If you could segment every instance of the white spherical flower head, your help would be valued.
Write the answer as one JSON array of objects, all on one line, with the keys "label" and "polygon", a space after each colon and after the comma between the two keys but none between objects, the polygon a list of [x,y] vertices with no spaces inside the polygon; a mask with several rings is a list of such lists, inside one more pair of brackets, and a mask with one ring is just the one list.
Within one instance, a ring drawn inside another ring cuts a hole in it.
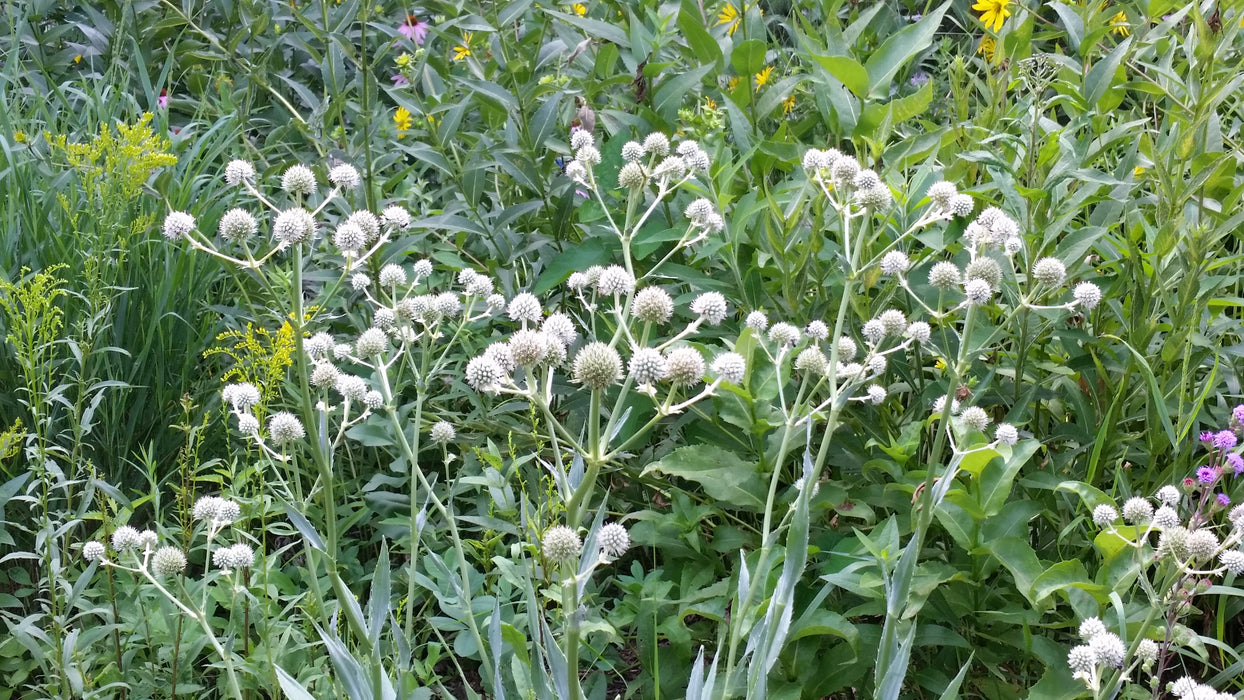
[{"label": "white spherical flower head", "polygon": [[832,167],[832,161],[826,152],[819,149],[811,148],[805,152],[802,161],[802,166],[809,176],[815,176],[822,169]]},{"label": "white spherical flower head", "polygon": [[455,429],[449,422],[443,421],[438,421],[432,427],[430,431],[430,437],[434,444],[444,445],[454,440],[456,433]]},{"label": "white spherical flower head", "polygon": [[910,259],[904,252],[895,250],[888,253],[883,257],[879,267],[884,275],[899,275],[907,272],[910,267]]},{"label": "white spherical flower head", "polygon": [[581,348],[575,357],[572,370],[572,380],[592,390],[603,390],[618,380],[622,373],[622,362],[617,350],[602,342],[593,342]]},{"label": "white spherical flower head", "polygon": [[1122,514],[1123,518],[1127,523],[1137,525],[1143,525],[1148,523],[1152,520],[1154,513],[1154,509],[1148,500],[1142,497],[1132,497],[1125,502],[1122,509]]},{"label": "white spherical flower head", "polygon": [[540,328],[548,335],[559,340],[562,344],[567,345],[574,343],[577,337],[577,331],[573,321],[563,313],[555,312],[546,317]]},{"label": "white spherical flower head", "polygon": [[328,176],[329,181],[335,186],[345,190],[355,190],[361,185],[361,177],[357,169],[348,164],[339,164],[330,170]]},{"label": "white spherical flower head", "polygon": [[494,314],[499,312],[506,307],[506,302],[504,296],[498,293],[490,294],[485,300],[485,303],[488,313]]},{"label": "white spherical flower head", "polygon": [[716,213],[713,205],[707,198],[698,198],[690,203],[685,210],[685,217],[693,222],[702,222],[709,216]]},{"label": "white spherical flower head", "polygon": [[93,541],[84,544],[82,552],[83,558],[89,562],[98,560],[103,558],[106,552],[105,544]]},{"label": "white spherical flower head", "polygon": [[927,195],[934,206],[942,210],[950,210],[953,198],[958,194],[957,188],[954,184],[947,181],[940,181],[930,186]]},{"label": "white spherical flower head", "polygon": [[879,319],[871,319],[864,324],[861,329],[861,333],[869,344],[875,345],[885,338],[886,332],[886,325]]},{"label": "white spherical flower head", "polygon": [[641,143],[632,140],[624,143],[621,153],[622,157],[626,162],[631,163],[639,161],[644,155],[644,149]]},{"label": "white spherical flower head", "polygon": [[745,320],[745,326],[757,333],[762,333],[769,327],[769,318],[761,311],[757,310],[749,313]]},{"label": "white spherical flower head", "polygon": [[656,167],[653,173],[655,177],[662,177],[673,180],[680,179],[687,174],[688,167],[687,163],[682,157],[676,156],[668,156],[661,161]]},{"label": "white spherical flower head", "polygon": [[142,531],[140,534],[139,545],[140,550],[145,551],[149,551],[154,550],[158,542],[158,535],[153,531],[149,529]]},{"label": "white spherical flower head", "polygon": [[710,169],[711,163],[711,159],[705,151],[697,147],[696,149],[687,153],[682,155],[688,166],[692,171],[701,172],[706,172]]},{"label": "white spherical flower head", "polygon": [[571,133],[570,144],[571,151],[576,152],[583,148],[594,145],[594,138],[591,132],[581,129],[577,129]]},{"label": "white spherical flower head", "polygon": [[728,312],[728,307],[724,296],[716,292],[707,292],[700,295],[693,300],[689,309],[710,325],[717,325],[724,320]]},{"label": "white spherical flower head", "polygon": [[1170,692],[1182,700],[1187,696],[1195,693],[1199,685],[1192,677],[1184,676],[1173,682],[1170,687]]},{"label": "white spherical flower head", "polygon": [[630,547],[630,537],[625,527],[618,523],[607,523],[601,527],[597,534],[597,541],[602,553],[611,558],[621,557]]},{"label": "white spherical flower head", "polygon": [[131,526],[126,525],[117,528],[113,533],[111,540],[112,548],[118,552],[124,552],[139,547],[141,538],[139,531]]},{"label": "white spherical flower head", "polygon": [[770,341],[780,346],[792,346],[799,342],[801,336],[801,332],[797,327],[785,322],[779,322],[774,324],[769,328],[768,335]]},{"label": "white spherical flower head", "polygon": [[635,162],[628,162],[620,170],[618,176],[618,184],[620,188],[627,189],[640,189],[647,183],[647,174],[643,166]]},{"label": "white spherical flower head", "polygon": [[431,275],[433,271],[433,265],[431,261],[426,259],[422,259],[414,263],[412,270],[416,281],[423,279]]},{"label": "white spherical flower head", "polygon": [[299,418],[291,413],[287,412],[278,412],[269,417],[268,428],[269,435],[273,442],[281,446],[304,439],[306,434],[305,430]]},{"label": "white spherical flower head", "polygon": [[904,333],[905,336],[914,340],[920,343],[926,343],[930,340],[931,334],[931,328],[928,323],[921,321],[917,321],[908,325]]},{"label": "white spherical flower head", "polygon": [[464,373],[466,383],[477,392],[494,394],[499,393],[502,383],[509,376],[496,361],[490,357],[480,356],[469,361]]},{"label": "white spherical flower head", "polygon": [[988,415],[985,410],[977,406],[969,406],[963,410],[960,415],[960,419],[967,428],[983,432],[990,422]]},{"label": "white spherical flower head", "polygon": [[229,547],[219,548],[213,558],[214,563],[220,568],[226,571],[249,568],[254,564],[255,558],[254,550],[250,546],[243,543],[239,543]]},{"label": "white spherical flower head", "polygon": [[1019,439],[1019,433],[1014,425],[1007,423],[999,423],[995,430],[995,439],[1003,445],[1012,446],[1016,445]]},{"label": "white spherical flower head", "polygon": [[151,558],[151,572],[157,576],[164,578],[172,577],[181,574],[186,568],[186,558],[184,554],[179,548],[172,546],[165,546],[155,551]]},{"label": "white spherical flower head", "polygon": [[333,240],[334,245],[344,253],[352,255],[357,253],[366,245],[366,236],[362,229],[358,226],[347,221],[340,225],[334,233]]},{"label": "white spherical flower head", "polygon": [[354,401],[362,401],[370,389],[364,379],[355,375],[340,375],[335,385],[336,391],[344,398]]},{"label": "white spherical flower head", "polygon": [[390,344],[388,335],[380,328],[372,327],[363,332],[359,337],[355,344],[355,351],[358,356],[362,358],[370,358],[382,354],[388,349]]},{"label": "white spherical flower head", "polygon": [[586,145],[581,148],[576,150],[575,155],[575,161],[582,164],[586,167],[590,167],[599,164],[602,159],[600,152],[594,145]]},{"label": "white spherical flower head", "polygon": [[247,413],[238,415],[238,431],[245,435],[254,435],[259,431],[260,425],[259,420],[252,414]]},{"label": "white spherical flower head", "polygon": [[1187,540],[1187,548],[1193,559],[1200,563],[1211,559],[1219,548],[1219,541],[1216,535],[1209,529],[1201,528],[1191,533]]},{"label": "white spherical flower head", "polygon": [[479,298],[486,298],[492,294],[494,290],[494,282],[491,277],[484,275],[476,275],[465,286],[465,292],[467,295]]},{"label": "white spherical flower head", "polygon": [[1160,529],[1165,529],[1174,528],[1180,525],[1181,521],[1177,511],[1170,506],[1162,505],[1154,512],[1153,519],[1153,525]]},{"label": "white spherical flower head", "polygon": [[535,323],[540,321],[542,310],[539,300],[532,293],[524,292],[515,296],[510,302],[507,308],[507,314],[511,320],[519,322],[528,322]]},{"label": "white spherical flower head", "polygon": [[1161,504],[1169,506],[1175,506],[1181,501],[1181,495],[1179,489],[1172,485],[1165,485],[1156,491],[1156,497]]},{"label": "white spherical flower head", "polygon": [[734,352],[726,352],[716,357],[711,366],[712,372],[724,381],[737,385],[742,383],[746,373],[746,362],[742,355]]},{"label": "white spherical flower head", "polygon": [[836,159],[831,167],[831,177],[837,186],[844,186],[853,182],[855,177],[860,172],[860,165],[858,161],[854,156],[843,155]]},{"label": "white spherical flower head", "polygon": [[703,357],[699,351],[690,347],[680,347],[670,350],[667,354],[667,379],[673,386],[693,386],[698,384],[702,381],[706,367]]},{"label": "white spherical flower head", "polygon": [[990,284],[986,281],[982,279],[970,279],[964,286],[964,293],[969,303],[975,305],[981,305],[989,303],[993,294],[993,290]]},{"label": "white spherical flower head", "polygon": [[611,265],[602,272],[597,282],[597,290],[599,294],[606,296],[621,296],[630,294],[635,288],[635,277],[621,266]]},{"label": "white spherical flower head", "polygon": [[251,383],[237,383],[226,386],[222,391],[222,400],[230,404],[235,410],[244,411],[249,409],[258,404],[261,398],[260,391]]},{"label": "white spherical flower head", "polygon": [[1235,528],[1244,530],[1244,504],[1236,506],[1229,511],[1228,516],[1228,520]]},{"label": "white spherical flower head", "polygon": [[314,365],[309,377],[309,381],[311,385],[317,388],[327,388],[335,386],[339,373],[336,367],[328,361],[317,361]]},{"label": "white spherical flower head", "polygon": [[573,160],[565,166],[565,175],[578,184],[587,185],[587,169],[579,160]]},{"label": "white spherical flower head", "polygon": [[1135,655],[1142,663],[1151,663],[1156,660],[1159,652],[1158,644],[1154,640],[1148,639],[1143,639],[1138,643]]},{"label": "white spherical flower head", "polygon": [[504,342],[496,342],[487,347],[484,352],[483,356],[494,361],[507,375],[512,372],[517,366],[513,353],[509,344]]},{"label": "white spherical flower head", "polygon": [[948,210],[953,216],[960,217],[966,217],[970,216],[974,208],[974,202],[971,196],[966,194],[958,194],[951,198]]},{"label": "white spherical flower head", "polygon": [[273,238],[280,243],[292,245],[313,239],[317,227],[311,213],[300,207],[294,207],[281,212],[276,218],[273,224],[272,231]]},{"label": "white spherical flower head", "polygon": [[350,282],[351,286],[354,291],[362,291],[368,288],[371,284],[371,278],[365,273],[360,272],[353,275]]},{"label": "white spherical flower head", "polygon": [[379,391],[369,390],[363,395],[363,404],[370,410],[375,411],[380,409],[384,404],[384,400],[383,396]]},{"label": "white spherical flower head", "polygon": [[992,289],[996,289],[1000,288],[1002,280],[1002,272],[997,262],[992,257],[980,257],[968,264],[965,269],[965,278],[969,280],[976,279],[981,279],[989,283]]},{"label": "white spherical flower head", "polygon": [[238,159],[233,159],[227,164],[224,173],[224,178],[227,185],[232,186],[236,186],[244,182],[253,182],[255,178],[255,172],[253,167],[249,162]]},{"label": "white spherical flower head", "polygon": [[1095,284],[1091,282],[1082,282],[1077,284],[1073,291],[1073,297],[1076,303],[1087,310],[1091,310],[1099,304],[1102,298],[1102,294],[1100,288]]},{"label": "white spherical flower head", "polygon": [[344,360],[350,358],[354,347],[347,343],[339,343],[333,347],[333,357],[338,360]]},{"label": "white spherical flower head", "polygon": [[195,220],[193,216],[185,212],[179,211],[173,211],[168,214],[164,221],[162,230],[165,237],[170,240],[178,240],[188,235],[195,227]]},{"label": "white spherical flower head", "polygon": [[287,194],[297,197],[307,197],[316,191],[316,180],[312,171],[304,165],[294,165],[287,169],[282,177],[282,188]]},{"label": "white spherical flower head", "polygon": [[859,170],[853,179],[852,186],[858,190],[864,190],[877,187],[881,184],[881,180],[876,172],[870,169]]},{"label": "white spherical flower head", "polygon": [[373,316],[372,325],[377,328],[384,330],[392,328],[396,321],[396,310],[385,307],[377,308]]},{"label": "white spherical flower head", "polygon": [[346,218],[345,222],[358,226],[364,232],[366,242],[369,244],[373,242],[378,238],[380,231],[380,223],[376,216],[370,212],[365,210],[357,210],[351,214]]},{"label": "white spherical flower head", "polygon": [[646,323],[664,324],[670,320],[674,310],[673,300],[666,291],[658,287],[647,287],[636,294],[632,306],[632,313],[638,319]]},{"label": "white spherical flower head", "polygon": [[853,198],[856,205],[862,208],[878,210],[889,207],[893,200],[893,196],[888,186],[882,184],[875,187],[856,190]]},{"label": "white spherical flower head", "polygon": [[1068,655],[1068,665],[1075,674],[1086,674],[1090,673],[1097,663],[1097,656],[1090,647],[1089,645],[1079,645],[1071,649]]},{"label": "white spherical flower head", "polygon": [[824,376],[827,370],[827,360],[823,352],[817,347],[807,347],[797,355],[794,364],[795,370],[801,374],[813,376]]},{"label": "white spherical flower head", "polygon": [[826,340],[829,334],[829,330],[826,324],[822,321],[818,320],[814,320],[805,327],[804,331],[809,337],[818,342]]},{"label": "white spherical flower head", "polygon": [[240,208],[234,208],[225,213],[220,220],[218,228],[220,236],[224,239],[231,242],[241,242],[255,235],[258,229],[258,223],[250,213]]},{"label": "white spherical flower head", "polygon": [[874,355],[867,358],[866,365],[868,372],[873,375],[879,375],[885,372],[887,365],[887,358],[883,355]]},{"label": "white spherical flower head", "polygon": [[399,286],[404,286],[407,282],[407,276],[405,270],[399,265],[390,263],[382,267],[379,274],[379,283],[382,287],[389,288]]},{"label": "white spherical flower head", "polygon": [[321,331],[316,333],[304,341],[304,349],[307,355],[313,359],[326,359],[331,352],[334,344],[333,338],[329,333]]},{"label": "white spherical flower head", "polygon": [[653,348],[641,348],[633,354],[628,364],[629,373],[636,383],[642,385],[651,385],[666,378],[668,371],[668,364],[665,357],[657,350]]},{"label": "white spherical flower head", "polygon": [[669,153],[669,139],[665,134],[658,132],[652,132],[643,141],[642,146],[644,153],[650,156],[663,157]]},{"label": "white spherical flower head", "polygon": [[458,315],[462,308],[462,304],[456,292],[443,292],[433,297],[431,304],[434,312],[440,316],[446,318],[454,318]]},{"label": "white spherical flower head", "polygon": [[869,401],[874,405],[879,405],[887,398],[887,392],[885,388],[877,384],[873,384],[867,387],[867,393]]},{"label": "white spherical flower head", "polygon": [[549,340],[545,332],[532,329],[523,329],[516,332],[509,341],[509,345],[513,359],[517,365],[525,367],[532,367],[544,361],[548,354]]},{"label": "white spherical flower head", "polygon": [[393,228],[402,229],[408,228],[411,224],[411,220],[409,212],[403,207],[396,205],[391,205],[383,210],[381,217],[381,221],[386,225]]},{"label": "white spherical flower head", "polygon": [[886,334],[897,336],[902,334],[908,328],[908,323],[904,313],[896,309],[887,309],[878,317],[885,329]]},{"label": "white spherical flower head", "polygon": [[1066,269],[1064,264],[1060,260],[1050,257],[1046,257],[1038,260],[1033,267],[1033,279],[1038,283],[1046,286],[1055,287],[1061,285],[1066,277]]},{"label": "white spherical flower head", "polygon": [[582,548],[582,544],[577,534],[566,526],[558,525],[549,529],[542,538],[541,547],[544,556],[555,562],[572,562],[578,558]]},{"label": "white spherical flower head", "polygon": [[1006,239],[1003,243],[1003,249],[1006,255],[1012,256],[1020,252],[1023,248],[1023,240],[1017,236],[1013,236]]},{"label": "white spherical flower head", "polygon": [[856,357],[858,350],[857,345],[853,339],[847,336],[842,336],[837,339],[838,362],[848,362],[852,360]]},{"label": "white spherical flower head", "polygon": [[933,265],[929,273],[929,284],[934,287],[942,290],[946,290],[957,287],[961,283],[962,279],[961,271],[954,263],[947,261],[942,261]]},{"label": "white spherical flower head", "polygon": [[1114,668],[1121,668],[1127,653],[1126,647],[1117,635],[1109,632],[1092,637],[1089,642],[1089,646],[1093,651],[1099,663]]},{"label": "white spherical flower head", "polygon": [[1112,506],[1105,504],[1099,504],[1093,509],[1092,518],[1094,524],[1100,527],[1105,527],[1114,523],[1119,517],[1118,511]]}]

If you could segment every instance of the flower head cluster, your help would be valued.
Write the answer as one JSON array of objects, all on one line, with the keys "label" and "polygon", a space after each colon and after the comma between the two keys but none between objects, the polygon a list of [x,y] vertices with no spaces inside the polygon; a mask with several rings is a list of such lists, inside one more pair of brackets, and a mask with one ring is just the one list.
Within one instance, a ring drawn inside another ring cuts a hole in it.
[{"label": "flower head cluster", "polygon": [[1097,617],[1091,617],[1082,622],[1079,629],[1079,636],[1085,642],[1072,648],[1068,655],[1068,664],[1073,672],[1073,677],[1082,680],[1091,688],[1097,688],[1101,668],[1122,668],[1127,656],[1127,647],[1119,636],[1107,630],[1104,624]]}]

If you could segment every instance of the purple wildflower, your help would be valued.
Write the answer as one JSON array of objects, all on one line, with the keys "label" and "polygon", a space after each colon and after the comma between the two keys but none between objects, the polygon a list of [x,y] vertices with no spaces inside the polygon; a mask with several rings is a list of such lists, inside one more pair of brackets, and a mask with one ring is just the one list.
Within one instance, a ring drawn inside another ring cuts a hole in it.
[{"label": "purple wildflower", "polygon": [[412,41],[417,45],[422,45],[424,42],[429,30],[429,25],[413,15],[408,15],[406,21],[399,27],[397,31],[408,39]]},{"label": "purple wildflower", "polygon": [[409,80],[404,75],[400,74],[396,74],[391,77],[392,82],[394,83],[394,87],[404,87],[409,85]]},{"label": "purple wildflower", "polygon": [[1214,447],[1220,449],[1230,449],[1238,443],[1237,437],[1233,431],[1227,430],[1222,430],[1215,434],[1213,438]]},{"label": "purple wildflower", "polygon": [[1207,444],[1212,442],[1214,438],[1214,433],[1211,431],[1202,431],[1199,436],[1199,441],[1203,443]]},{"label": "purple wildflower", "polygon": [[1228,453],[1225,458],[1226,463],[1233,469],[1234,476],[1240,476],[1244,471],[1244,457],[1236,453]]},{"label": "purple wildflower", "polygon": [[1230,497],[1224,493],[1218,493],[1216,497],[1217,504],[1222,507],[1226,507],[1230,505],[1231,501]]},{"label": "purple wildflower", "polygon": [[1217,470],[1209,466],[1203,466],[1198,468],[1196,473],[1198,482],[1205,485],[1213,484],[1217,479],[1218,475]]},{"label": "purple wildflower", "polygon": [[1235,423],[1240,424],[1244,424],[1244,403],[1235,407],[1232,412],[1232,416]]}]

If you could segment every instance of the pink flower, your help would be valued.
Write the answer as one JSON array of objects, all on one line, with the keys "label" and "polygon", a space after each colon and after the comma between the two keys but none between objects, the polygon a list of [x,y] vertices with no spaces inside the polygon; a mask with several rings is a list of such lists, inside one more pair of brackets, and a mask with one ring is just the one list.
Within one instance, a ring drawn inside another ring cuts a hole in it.
[{"label": "pink flower", "polygon": [[418,18],[414,15],[408,15],[406,21],[398,27],[398,32],[413,42],[417,45],[422,45],[429,30],[429,25]]},{"label": "pink flower", "polygon": [[167,90],[162,89],[160,94],[157,100],[158,107],[162,109],[166,109],[168,105],[168,99]]},{"label": "pink flower", "polygon": [[404,87],[409,85],[409,81],[404,75],[400,74],[396,74],[391,77],[392,82],[394,83],[394,87]]}]

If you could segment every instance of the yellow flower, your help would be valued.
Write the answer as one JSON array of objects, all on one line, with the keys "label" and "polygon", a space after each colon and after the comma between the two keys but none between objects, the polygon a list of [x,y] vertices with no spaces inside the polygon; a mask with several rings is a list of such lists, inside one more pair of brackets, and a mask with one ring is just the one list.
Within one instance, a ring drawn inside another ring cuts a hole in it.
[{"label": "yellow flower", "polygon": [[773,70],[773,66],[766,66],[754,76],[755,87],[758,89],[764,86],[769,80]]},{"label": "yellow flower", "polygon": [[13,135],[14,139],[18,143],[26,143],[27,137],[25,133],[20,130],[16,130]]},{"label": "yellow flower", "polygon": [[796,105],[796,99],[793,93],[782,101],[783,110],[785,115],[788,115],[792,113]]},{"label": "yellow flower", "polygon": [[587,11],[586,6],[582,3],[572,3],[570,7],[571,11],[576,15],[580,17],[584,17]]},{"label": "yellow flower", "polygon": [[739,82],[739,78],[737,76],[733,76],[728,79],[727,86],[727,91],[732,92],[737,88]]},{"label": "yellow flower", "polygon": [[704,109],[711,111],[714,111],[718,109],[718,105],[716,101],[711,98],[706,96],[704,99]]},{"label": "yellow flower", "polygon": [[470,47],[472,36],[472,32],[463,32],[463,41],[461,45],[453,47],[453,61],[460,61],[472,55]]},{"label": "yellow flower", "polygon": [[1143,175],[1146,171],[1145,167],[1139,166],[1135,166],[1133,172],[1133,176],[1138,178]]},{"label": "yellow flower", "polygon": [[413,121],[411,113],[405,107],[398,107],[392,118],[398,131],[398,139],[404,138],[405,132],[412,127]]},{"label": "yellow flower", "polygon": [[996,33],[1000,30],[1005,19],[1012,15],[1008,7],[1012,0],[981,0],[971,8],[981,12],[980,20],[988,29],[992,24],[992,31]]},{"label": "yellow flower", "polygon": [[412,57],[409,53],[404,52],[395,59],[395,64],[400,70],[408,67],[411,65]]},{"label": "yellow flower", "polygon": [[977,53],[983,54],[987,61],[991,63],[993,62],[996,48],[996,40],[992,37],[986,36],[981,39],[977,49]]},{"label": "yellow flower", "polygon": [[1130,36],[1130,28],[1128,25],[1128,19],[1124,11],[1120,11],[1109,20],[1113,33],[1123,37]]},{"label": "yellow flower", "polygon": [[76,66],[76,64],[80,64],[82,60],[82,56],[83,55],[79,54],[74,57],[73,62]]},{"label": "yellow flower", "polygon": [[[713,26],[729,25],[727,31],[728,35],[732,36],[738,28],[742,20],[740,13],[731,3],[727,3],[720,11],[717,17],[718,22]],[[745,5],[744,10],[747,10]]]}]

